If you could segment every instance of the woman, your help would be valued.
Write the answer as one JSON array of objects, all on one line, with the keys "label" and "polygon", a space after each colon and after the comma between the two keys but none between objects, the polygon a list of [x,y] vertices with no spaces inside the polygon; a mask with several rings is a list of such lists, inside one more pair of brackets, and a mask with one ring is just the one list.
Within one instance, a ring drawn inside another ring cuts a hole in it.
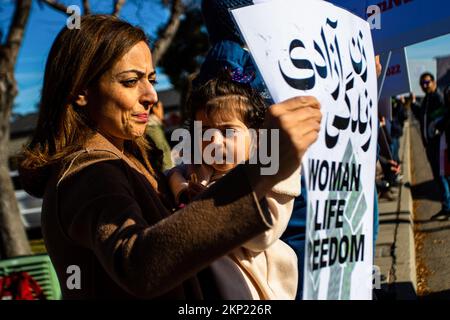
[{"label": "woman", "polygon": [[[50,52],[46,66],[38,124],[32,141],[25,151],[20,170],[25,189],[35,196],[43,196],[42,229],[47,248],[58,275],[64,299],[99,298],[249,299],[251,295],[239,271],[223,257],[230,251],[270,228],[272,224],[264,196],[273,186],[294,172],[307,148],[317,139],[321,117],[318,101],[312,97],[291,99],[271,107],[266,117],[264,128],[279,130],[280,169],[276,175],[260,176],[260,165],[241,164],[182,210],[173,213],[171,199],[164,178],[151,164],[156,161],[153,150],[146,145],[143,138],[150,108],[158,101],[154,86],[156,77],[146,37],[142,30],[111,16],[94,15],[82,17],[80,30],[63,29],[57,37]],[[67,269],[75,264],[81,271],[81,286],[73,284]]]}]

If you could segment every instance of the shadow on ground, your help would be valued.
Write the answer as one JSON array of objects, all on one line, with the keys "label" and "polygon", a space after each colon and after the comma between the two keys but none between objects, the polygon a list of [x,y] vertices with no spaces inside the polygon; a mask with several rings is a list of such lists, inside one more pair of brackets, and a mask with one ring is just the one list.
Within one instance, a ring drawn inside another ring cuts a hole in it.
[{"label": "shadow on ground", "polygon": [[450,290],[444,290],[446,291],[437,292],[433,293],[420,297],[420,300],[450,300]]},{"label": "shadow on ground", "polygon": [[436,184],[434,180],[431,180],[411,186],[411,190],[413,199],[415,200],[426,199],[439,202],[441,201],[439,188]]},{"label": "shadow on ground", "polygon": [[387,284],[383,284],[380,289],[376,289],[373,291],[374,295],[374,300],[380,300],[378,301],[387,300],[417,300],[418,298],[416,292],[412,283],[410,282],[398,282],[400,283]]}]

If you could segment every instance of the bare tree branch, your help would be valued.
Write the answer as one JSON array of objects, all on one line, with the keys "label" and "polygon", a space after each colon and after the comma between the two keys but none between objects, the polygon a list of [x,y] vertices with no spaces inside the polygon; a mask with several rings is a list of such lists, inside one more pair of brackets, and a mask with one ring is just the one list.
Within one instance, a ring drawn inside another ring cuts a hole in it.
[{"label": "bare tree branch", "polygon": [[67,10],[67,6],[63,4],[56,0],[39,0],[45,3],[51,7],[68,15]]},{"label": "bare tree branch", "polygon": [[168,48],[176,33],[179,27],[180,23],[180,17],[183,13],[185,9],[182,0],[172,0],[171,10],[171,14],[168,21],[164,27],[162,32],[159,38],[155,43],[152,50],[153,62],[155,66],[156,66]]},{"label": "bare tree branch", "polygon": [[0,244],[6,257],[11,257],[31,254],[31,250],[23,224],[14,191],[14,186],[9,175],[8,156],[8,151],[10,136],[10,124],[11,114],[14,103],[14,99],[17,94],[17,83],[14,77],[14,67],[16,63],[20,47],[23,41],[25,29],[31,9],[32,4],[32,0],[17,0],[12,19],[4,45],[0,45],[0,191]]},{"label": "bare tree branch", "polygon": [[91,14],[91,12],[89,0],[83,0],[83,13],[86,15]]},{"label": "bare tree branch", "polygon": [[11,60],[14,65],[17,58],[20,47],[23,39],[25,28],[31,9],[31,0],[18,0],[16,5],[12,22],[9,29],[5,45],[5,47],[8,51],[8,55],[10,62]]},{"label": "bare tree branch", "polygon": [[112,14],[114,16],[118,16],[120,11],[122,7],[126,1],[127,0],[115,0],[114,7]]}]

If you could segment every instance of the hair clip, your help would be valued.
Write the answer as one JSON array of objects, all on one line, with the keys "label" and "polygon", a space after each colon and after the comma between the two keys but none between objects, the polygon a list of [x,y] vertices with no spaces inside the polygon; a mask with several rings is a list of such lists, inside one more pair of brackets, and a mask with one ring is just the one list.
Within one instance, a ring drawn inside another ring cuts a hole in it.
[{"label": "hair clip", "polygon": [[255,79],[256,75],[254,71],[252,70],[247,70],[247,71],[240,67],[237,67],[233,69],[228,69],[230,68],[226,67],[225,68],[228,72],[230,76],[230,80],[239,83],[248,84],[252,82]]}]

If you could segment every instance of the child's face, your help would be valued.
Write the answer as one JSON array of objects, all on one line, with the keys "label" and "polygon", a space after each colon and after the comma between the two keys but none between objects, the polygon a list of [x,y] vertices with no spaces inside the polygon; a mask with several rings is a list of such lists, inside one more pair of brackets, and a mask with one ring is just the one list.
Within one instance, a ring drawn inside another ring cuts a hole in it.
[{"label": "child's face", "polygon": [[[249,129],[242,121],[235,117],[228,117],[225,119],[222,117],[208,117],[204,111],[197,111],[195,121],[202,121],[203,138],[201,145],[202,146],[203,162],[212,166],[217,172],[225,173],[231,170],[241,162],[249,159],[251,142],[251,137]],[[207,161],[208,155],[211,160]]]}]

